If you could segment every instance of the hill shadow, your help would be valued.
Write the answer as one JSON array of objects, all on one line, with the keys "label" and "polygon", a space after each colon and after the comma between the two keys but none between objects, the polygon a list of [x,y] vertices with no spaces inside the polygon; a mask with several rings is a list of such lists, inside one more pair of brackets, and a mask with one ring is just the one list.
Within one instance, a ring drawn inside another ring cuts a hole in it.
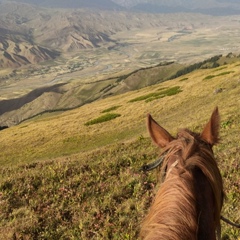
[{"label": "hill shadow", "polygon": [[62,84],[58,84],[51,86],[44,87],[36,89],[21,97],[12,99],[4,100],[0,101],[0,115],[4,114],[4,113],[19,109],[20,108],[24,105],[30,102],[31,102],[46,92],[52,92],[61,93],[60,87],[66,84],[67,83],[60,83]]}]

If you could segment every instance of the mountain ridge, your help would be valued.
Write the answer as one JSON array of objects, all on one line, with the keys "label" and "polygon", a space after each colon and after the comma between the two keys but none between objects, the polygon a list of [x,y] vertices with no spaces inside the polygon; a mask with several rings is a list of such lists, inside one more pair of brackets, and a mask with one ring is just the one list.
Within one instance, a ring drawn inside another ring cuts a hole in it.
[{"label": "mountain ridge", "polygon": [[[47,1],[41,1],[41,2],[34,0],[15,0],[14,2],[22,3],[26,3],[38,6],[50,8],[70,8],[74,9],[79,8],[88,8],[104,10],[119,11],[137,11],[155,13],[166,13],[185,12],[200,13],[214,15],[228,15],[239,14],[240,10],[240,1],[214,0],[208,1],[210,0],[199,1],[183,0],[185,1],[169,0],[170,1],[163,0],[160,2],[157,0],[98,0],[82,1],[84,0],[76,1],[78,0],[62,1],[53,0]],[[3,3],[7,0],[2,0]]]},{"label": "mountain ridge", "polygon": [[185,12],[200,13],[204,14],[217,15],[232,15],[239,14],[240,10],[240,1],[232,1],[220,0],[222,1],[215,0],[195,1],[187,0],[183,1],[171,0],[167,1],[161,0],[163,1],[153,0],[114,0],[114,2],[127,8],[131,11],[138,11],[156,13],[166,13]]},{"label": "mountain ridge", "polygon": [[[20,2],[8,1],[2,1],[0,4],[0,20],[1,40],[2,46],[0,50],[1,63],[0,67],[16,67],[32,63],[37,63],[48,60],[54,59],[60,55],[64,55],[64,53],[73,53],[85,49],[90,49],[102,47],[111,47],[117,44],[113,37],[117,33],[125,31],[128,32],[135,29],[146,29],[156,27],[161,27],[165,25],[171,28],[171,24],[166,24],[164,18],[155,14],[144,13],[141,9],[134,12],[128,11],[97,10],[93,8],[79,8],[68,10],[65,9],[45,8],[35,5],[24,3]],[[167,6],[163,12],[178,12],[178,7]],[[156,12],[159,6],[155,5],[151,5],[151,9]],[[3,49],[6,42],[13,49]],[[183,4],[182,11],[187,11]],[[214,9],[215,13],[222,9]],[[181,21],[181,17],[175,21]],[[189,25],[193,24],[189,19]],[[20,41],[22,47],[18,46]],[[211,11],[211,9],[206,9],[206,11]],[[44,48],[44,53],[40,50]],[[24,49],[30,49],[25,52]],[[31,47],[34,50],[30,51]],[[232,11],[238,11],[237,9]]]},{"label": "mountain ridge", "polygon": [[0,64],[0,68],[12,68],[19,67],[25,65],[39,63],[45,61],[54,59],[60,55],[60,52],[35,44],[30,41],[24,36],[14,33],[6,29],[0,28],[0,60],[1,58]]},{"label": "mountain ridge", "polygon": [[0,126],[12,126],[38,115],[50,112],[61,112],[77,108],[92,102],[105,98],[144,88],[148,86],[159,84],[161,82],[168,81],[185,75],[199,69],[213,69],[223,66],[228,63],[234,63],[235,61],[239,61],[240,55],[229,54],[226,56],[219,55],[191,65],[188,65],[171,62],[164,62],[156,66],[147,68],[139,69],[126,75],[113,78],[105,79],[94,82],[90,82],[85,84],[73,84],[61,83],[36,89],[23,96],[18,98],[0,101]]},{"label": "mountain ridge", "polygon": [[[66,1],[62,0],[49,0],[39,1],[41,2],[34,0],[14,0],[11,2],[24,3],[34,5],[42,7],[51,8],[66,8],[64,9],[71,8],[73,9],[78,8],[89,8],[105,10],[124,10],[125,8],[118,4],[110,0],[87,0],[89,1],[81,0],[70,0]],[[1,1],[4,2],[4,0]]]}]

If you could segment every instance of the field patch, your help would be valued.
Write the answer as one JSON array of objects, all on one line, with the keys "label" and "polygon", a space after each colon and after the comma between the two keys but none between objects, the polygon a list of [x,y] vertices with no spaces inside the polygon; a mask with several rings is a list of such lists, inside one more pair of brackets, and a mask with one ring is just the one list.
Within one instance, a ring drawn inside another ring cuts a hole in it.
[{"label": "field patch", "polygon": [[105,113],[113,111],[121,107],[120,105],[116,106],[113,106],[102,111],[101,113]]},{"label": "field patch", "polygon": [[128,102],[132,102],[143,101],[145,100],[147,102],[148,102],[161,98],[168,96],[176,95],[177,94],[181,92],[182,92],[182,91],[179,86],[175,86],[175,87],[168,88],[168,89],[157,92],[147,94],[133,99]]},{"label": "field patch", "polygon": [[211,79],[215,77],[226,75],[233,73],[235,72],[233,71],[225,71],[227,72],[223,72],[216,75],[210,75],[206,76],[203,80],[207,80]]},{"label": "field patch", "polygon": [[108,113],[106,114],[101,116],[97,118],[91,120],[85,123],[86,126],[93,125],[99,123],[101,123],[109,121],[121,116],[120,114],[114,113]]}]

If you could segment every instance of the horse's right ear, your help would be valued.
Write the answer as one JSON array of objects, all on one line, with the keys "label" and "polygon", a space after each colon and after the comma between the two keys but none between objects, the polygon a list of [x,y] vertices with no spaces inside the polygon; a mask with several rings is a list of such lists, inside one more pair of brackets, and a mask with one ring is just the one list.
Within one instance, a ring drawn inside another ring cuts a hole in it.
[{"label": "horse's right ear", "polygon": [[201,134],[202,139],[203,139],[207,142],[212,146],[217,143],[218,143],[219,139],[219,134],[220,118],[219,114],[218,107],[216,107],[213,112],[209,121],[205,126]]},{"label": "horse's right ear", "polygon": [[147,119],[147,125],[149,133],[154,143],[158,145],[159,147],[163,148],[170,142],[174,139],[169,133],[154,120],[150,114],[148,114]]}]

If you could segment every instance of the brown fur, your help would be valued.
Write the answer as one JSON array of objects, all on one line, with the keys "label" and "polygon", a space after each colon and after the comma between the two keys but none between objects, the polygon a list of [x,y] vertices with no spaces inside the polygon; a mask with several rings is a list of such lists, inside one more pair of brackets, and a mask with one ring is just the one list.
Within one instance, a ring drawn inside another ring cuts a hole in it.
[{"label": "brown fur", "polygon": [[[216,143],[218,132],[215,127],[214,136],[208,137],[212,134],[207,134],[206,131],[210,131],[208,125],[201,135],[193,133],[188,130],[183,130],[179,132],[177,139],[172,140],[166,144],[164,151],[166,154],[162,169],[163,173],[167,172],[164,182],[162,183],[148,214],[142,225],[140,236],[146,240],[155,240],[159,239],[168,240],[216,240],[216,232],[220,227],[220,214],[223,202],[223,188],[222,179],[216,162],[213,155],[212,149],[212,145]],[[151,134],[156,138],[160,138],[154,133],[156,130],[150,130]],[[211,141],[207,142],[203,139],[203,135],[207,136]],[[178,159],[177,165],[171,169],[171,165]],[[218,116],[217,114],[216,118],[218,123]],[[215,121],[211,119],[213,125]],[[166,134],[164,131],[164,139]],[[211,123],[206,124],[211,126]],[[163,132],[161,127],[160,132]]]}]

